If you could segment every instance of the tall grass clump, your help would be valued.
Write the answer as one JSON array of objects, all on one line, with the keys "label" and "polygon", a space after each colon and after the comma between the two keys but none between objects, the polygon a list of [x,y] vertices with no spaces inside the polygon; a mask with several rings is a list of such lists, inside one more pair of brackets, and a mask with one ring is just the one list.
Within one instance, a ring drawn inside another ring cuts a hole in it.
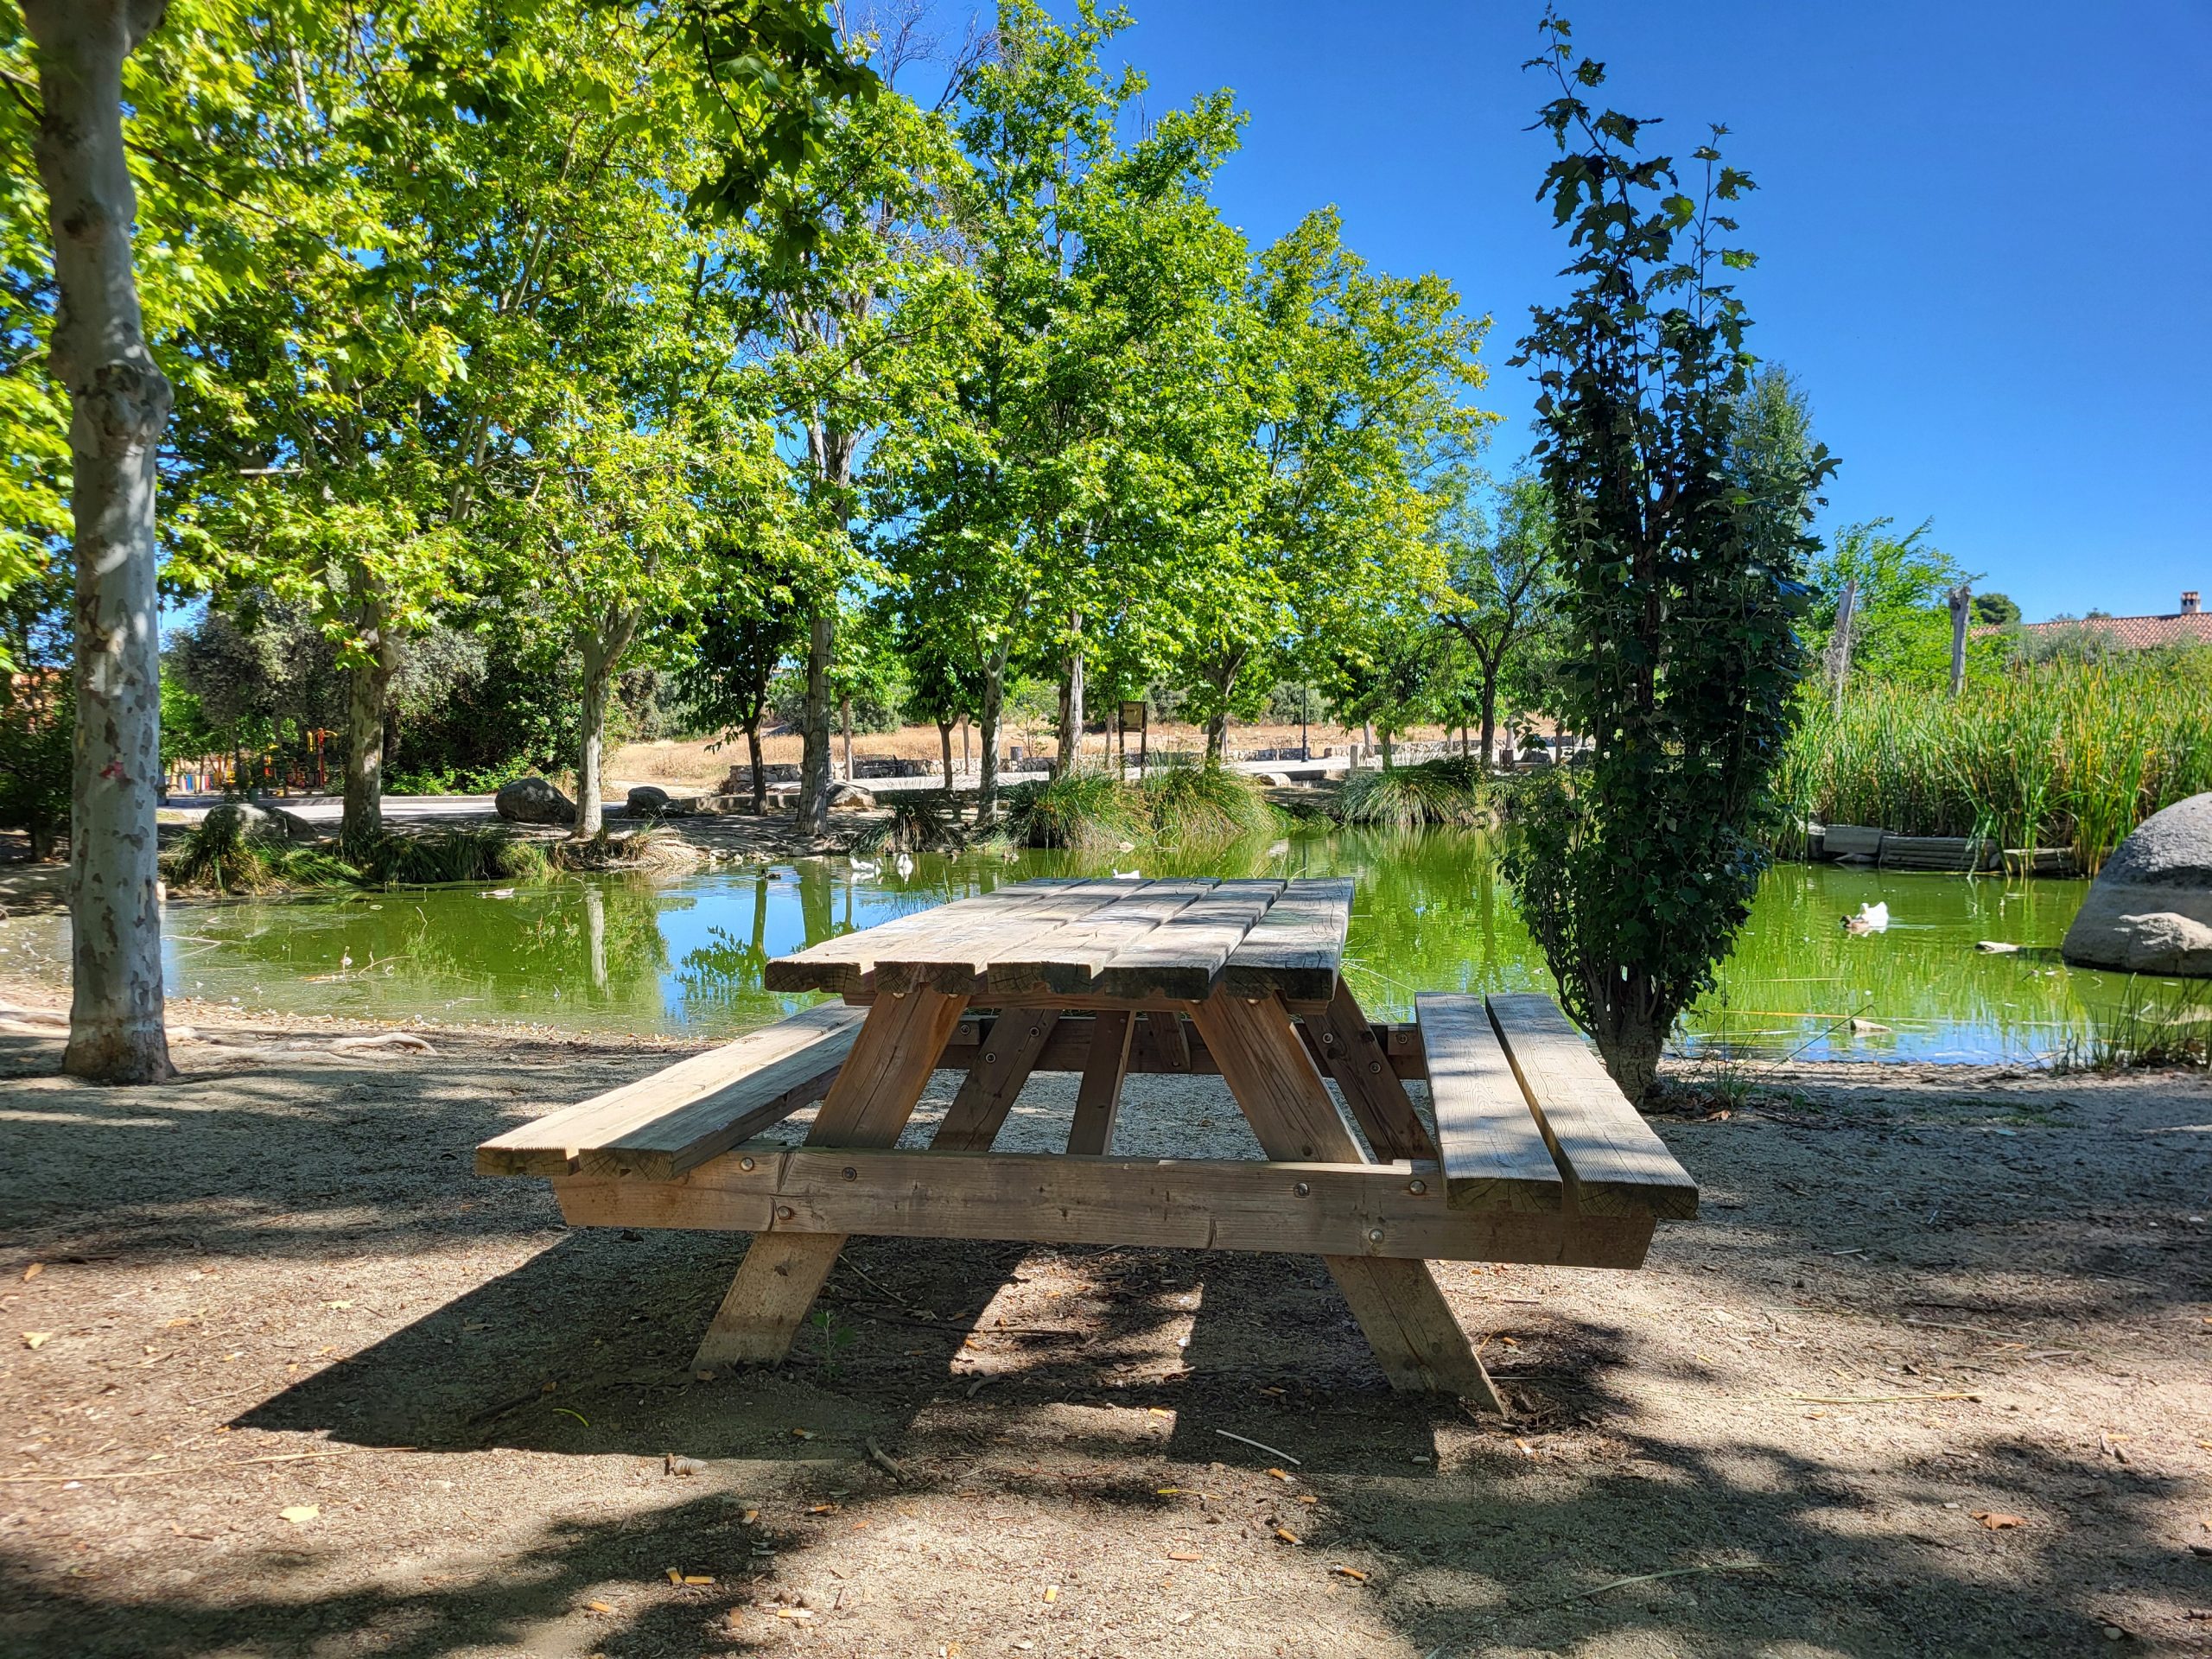
[{"label": "tall grass clump", "polygon": [[1017,785],[1005,792],[1008,831],[1014,840],[1033,848],[1099,852],[1144,836],[1148,828],[1131,790],[1109,772],[1077,771],[1065,773],[1040,784]]},{"label": "tall grass clump", "polygon": [[1344,823],[1404,829],[1428,826],[1478,827],[1490,823],[1491,815],[1479,782],[1479,764],[1458,757],[1444,757],[1414,765],[1377,771],[1360,770],[1347,773],[1339,798],[1339,814]]},{"label": "tall grass clump", "polygon": [[2197,986],[2146,988],[2147,995],[2139,1000],[2133,978],[2126,988],[2127,1001],[2117,1009],[2093,1013],[2087,1039],[2071,1040],[2058,1062],[2060,1071],[2113,1071],[2147,1067],[2206,1067],[2212,1065],[2212,996]]},{"label": "tall grass clump", "polygon": [[443,883],[539,878],[550,873],[551,865],[543,845],[496,827],[466,827],[417,835],[386,835],[359,861],[361,880],[378,886],[431,886]]},{"label": "tall grass clump", "polygon": [[2151,653],[2106,662],[2063,661],[2023,666],[1960,696],[1871,681],[1851,687],[1840,705],[1809,693],[1783,753],[1780,795],[1803,817],[1923,836],[1997,836],[2007,847],[2069,847],[2084,870],[2094,871],[2135,824],[2167,804],[2212,788],[2212,651]]},{"label": "tall grass clump", "polygon": [[283,841],[246,835],[235,821],[213,815],[190,830],[161,856],[163,880],[174,891],[211,893],[225,896],[262,893],[293,889],[356,885],[357,874],[346,862],[317,848],[290,845]]},{"label": "tall grass clump", "polygon": [[849,850],[868,856],[899,852],[957,851],[964,844],[965,836],[957,812],[943,796],[918,791],[904,791],[890,797],[888,816],[864,826],[853,838]]},{"label": "tall grass clump", "polygon": [[1281,822],[1255,779],[1217,766],[1172,766],[1147,777],[1136,791],[1153,841],[1166,846],[1230,840],[1277,829]]}]

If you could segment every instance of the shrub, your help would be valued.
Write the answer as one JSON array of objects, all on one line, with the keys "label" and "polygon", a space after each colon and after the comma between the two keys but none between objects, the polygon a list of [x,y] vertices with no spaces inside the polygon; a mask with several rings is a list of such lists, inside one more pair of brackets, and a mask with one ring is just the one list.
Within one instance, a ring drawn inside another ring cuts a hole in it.
[{"label": "shrub", "polygon": [[552,868],[543,844],[500,828],[461,828],[422,835],[390,834],[377,842],[359,864],[361,879],[371,885],[416,886],[543,877]]}]

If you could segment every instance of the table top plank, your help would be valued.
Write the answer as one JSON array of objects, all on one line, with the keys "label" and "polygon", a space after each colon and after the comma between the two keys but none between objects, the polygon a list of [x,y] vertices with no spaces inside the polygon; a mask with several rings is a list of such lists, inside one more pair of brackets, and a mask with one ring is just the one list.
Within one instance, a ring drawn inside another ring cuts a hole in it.
[{"label": "table top plank", "polygon": [[1047,899],[1051,893],[1077,884],[1073,878],[1053,878],[1008,885],[952,904],[938,906],[826,939],[798,952],[772,959],[765,967],[763,982],[767,990],[848,992],[865,989],[876,961],[887,953],[910,957],[925,953],[928,940],[951,929],[963,927],[980,912],[1011,918]]},{"label": "table top plank", "polygon": [[1273,991],[1294,1002],[1326,1002],[1334,994],[1346,940],[1355,885],[1350,877],[1294,880],[1229,956],[1222,980],[1223,988],[1236,995],[1259,995]]},{"label": "table top plank", "polygon": [[1168,923],[1178,913],[1211,892],[1217,883],[1206,877],[1127,883],[1128,895],[1098,912],[1031,937],[1020,948],[995,955],[988,965],[974,1000],[988,1005],[993,997],[1089,993],[1096,971],[1128,944]]},{"label": "table top plank", "polygon": [[1109,879],[1073,883],[1040,895],[1037,902],[1017,912],[976,909],[961,900],[947,906],[947,927],[876,957],[874,987],[878,993],[899,993],[919,986],[963,996],[973,993],[995,958],[1020,953],[1028,943],[1067,924],[1091,917],[1125,900],[1147,885]]},{"label": "table top plank", "polygon": [[1143,934],[1116,952],[1096,971],[1090,988],[1098,995],[1128,999],[1159,998],[1199,1001],[1212,994],[1229,957],[1284,893],[1286,883],[1279,880],[1220,880],[1209,893],[1179,911],[1160,927]]}]

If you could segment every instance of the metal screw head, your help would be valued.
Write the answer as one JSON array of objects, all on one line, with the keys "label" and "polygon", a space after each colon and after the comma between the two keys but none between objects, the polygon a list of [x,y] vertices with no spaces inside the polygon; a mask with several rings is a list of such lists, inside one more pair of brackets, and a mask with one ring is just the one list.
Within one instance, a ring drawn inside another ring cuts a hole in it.
[{"label": "metal screw head", "polygon": [[1295,1184],[1294,1191],[1296,1196],[1303,1198],[1311,1196],[1311,1188],[1308,1183],[1301,1181]]},{"label": "metal screw head", "polygon": [[742,1171],[752,1172],[756,1168],[755,1160],[749,1156],[741,1158],[741,1167]]},{"label": "metal screw head", "polygon": [[854,1166],[844,1166],[842,1172],[842,1179],[848,1181],[853,1181],[857,1179],[857,1169]]},{"label": "metal screw head", "polygon": [[1372,1061],[1369,1063],[1368,1069],[1370,1074],[1378,1074],[1382,1068],[1380,1061]]},{"label": "metal screw head", "polygon": [[998,1057],[995,1052],[986,1052],[983,1058],[986,1064],[995,1064]]},{"label": "metal screw head", "polygon": [[778,1205],[776,1212],[779,1218],[787,1220],[793,1218],[795,1215],[795,1211],[792,1207],[786,1205]]},{"label": "metal screw head", "polygon": [[1383,1241],[1384,1234],[1382,1229],[1377,1228],[1370,1230],[1368,1236],[1370,1242],[1379,1243]]},{"label": "metal screw head", "polygon": [[1414,1179],[1409,1183],[1408,1190],[1412,1195],[1424,1195],[1427,1190],[1425,1180]]}]

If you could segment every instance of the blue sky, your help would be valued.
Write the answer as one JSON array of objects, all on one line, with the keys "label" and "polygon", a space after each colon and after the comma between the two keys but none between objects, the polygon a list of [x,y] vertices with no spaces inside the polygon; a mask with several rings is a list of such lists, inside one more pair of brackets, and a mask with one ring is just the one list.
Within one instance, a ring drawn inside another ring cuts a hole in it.
[{"label": "blue sky", "polygon": [[[1812,396],[1818,432],[1843,461],[1823,523],[1934,518],[1936,543],[2037,618],[2061,613],[2172,611],[2181,588],[2212,586],[2212,203],[2199,161],[2212,105],[2212,3],[1940,4],[1588,1],[1568,7],[1579,47],[1608,63],[1611,101],[1630,113],[1666,118],[1651,143],[1685,153],[1715,120],[1731,127],[1727,155],[1760,182],[1741,217],[1761,264],[1744,283],[1760,354],[1787,365]],[[1139,22],[1116,45],[1151,78],[1154,111],[1228,86],[1250,115],[1243,151],[1223,173],[1217,194],[1227,217],[1260,243],[1317,205],[1338,205],[1351,244],[1383,270],[1440,271],[1494,324],[1484,404],[1508,416],[1491,451],[1501,466],[1526,448],[1530,397],[1523,372],[1505,366],[1532,302],[1557,293],[1565,245],[1533,193],[1550,153],[1545,135],[1525,131],[1544,86],[1517,67],[1535,48],[1539,3],[1322,4],[1312,0],[1130,0]]]}]

